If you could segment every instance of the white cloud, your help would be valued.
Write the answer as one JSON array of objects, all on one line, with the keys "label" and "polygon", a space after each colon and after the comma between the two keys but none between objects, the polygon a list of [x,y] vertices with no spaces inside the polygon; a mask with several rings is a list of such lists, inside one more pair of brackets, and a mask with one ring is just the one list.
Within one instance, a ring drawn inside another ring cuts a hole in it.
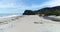
[{"label": "white cloud", "polygon": [[20,3],[16,2],[16,0],[0,0],[0,8],[15,8],[19,10],[20,9],[21,10],[32,9],[36,9],[40,8],[38,9],[45,7],[51,7],[56,6],[60,6],[60,0],[53,0],[47,1],[39,5],[35,5],[33,4],[30,6],[25,6],[27,5],[23,3],[23,0],[18,0],[21,2],[18,2]]},{"label": "white cloud", "polygon": [[[25,6],[27,5],[23,3],[23,0],[1,0],[0,3],[0,9],[3,8],[1,9],[6,8],[4,9],[9,8],[16,8],[16,10],[20,10],[19,9],[21,10],[30,9],[32,8],[28,6]],[[19,2],[18,3],[18,1],[19,1]]]},{"label": "white cloud", "polygon": [[60,6],[60,0],[53,0],[47,1],[41,4],[41,3],[38,5],[33,4],[29,6],[27,5],[26,7],[26,3],[23,2],[23,0],[19,0],[19,3],[18,0],[0,0],[0,9],[3,8],[1,9],[6,9],[7,11],[9,10],[5,8],[16,8],[13,10],[20,11],[21,11],[21,13],[25,12],[23,11],[27,9],[34,10],[36,10],[41,8],[48,7]]},{"label": "white cloud", "polygon": [[49,2],[47,2],[43,5],[51,7],[57,6],[60,6],[60,0],[53,0]]},{"label": "white cloud", "polygon": [[49,7],[60,6],[60,0],[51,0],[44,2],[41,4],[41,3],[38,5],[33,4],[30,6],[24,6],[24,4],[22,8],[20,5],[21,9],[32,9],[33,10],[42,8],[47,7]]},{"label": "white cloud", "polygon": [[44,4],[36,5],[32,5],[32,8],[38,8],[49,7],[60,6],[60,0],[52,0],[48,1],[43,3]]},{"label": "white cloud", "polygon": [[0,8],[15,8],[16,5],[15,0],[1,0],[0,3]]}]

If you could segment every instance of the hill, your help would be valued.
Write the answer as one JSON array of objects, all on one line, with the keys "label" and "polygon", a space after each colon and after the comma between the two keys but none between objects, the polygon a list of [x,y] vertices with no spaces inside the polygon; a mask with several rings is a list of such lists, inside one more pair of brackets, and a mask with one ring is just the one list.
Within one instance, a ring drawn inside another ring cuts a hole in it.
[{"label": "hill", "polygon": [[33,11],[34,10],[24,10],[26,11],[22,14],[25,15],[31,15],[40,14],[51,15],[55,15],[59,16],[60,14],[60,6],[55,6],[57,7],[48,7],[37,10]]}]

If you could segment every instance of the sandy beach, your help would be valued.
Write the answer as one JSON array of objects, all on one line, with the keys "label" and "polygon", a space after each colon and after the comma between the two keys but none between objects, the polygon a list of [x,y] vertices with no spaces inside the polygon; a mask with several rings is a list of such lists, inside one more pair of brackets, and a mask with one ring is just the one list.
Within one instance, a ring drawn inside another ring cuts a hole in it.
[{"label": "sandy beach", "polygon": [[11,15],[13,16],[4,17],[0,17],[0,32],[60,32],[60,22],[53,21],[51,20],[45,19],[42,17],[37,16],[39,15]]}]

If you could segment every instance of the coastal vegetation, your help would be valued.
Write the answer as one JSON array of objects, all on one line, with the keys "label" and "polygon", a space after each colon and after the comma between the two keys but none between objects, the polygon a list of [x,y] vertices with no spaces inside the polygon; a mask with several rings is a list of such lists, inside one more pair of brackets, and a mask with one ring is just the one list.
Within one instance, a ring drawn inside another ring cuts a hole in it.
[{"label": "coastal vegetation", "polygon": [[48,7],[37,10],[33,11],[34,10],[25,10],[23,14],[24,15],[34,15],[39,14],[50,15],[54,15],[59,16],[60,14],[60,6],[55,6],[57,7]]}]

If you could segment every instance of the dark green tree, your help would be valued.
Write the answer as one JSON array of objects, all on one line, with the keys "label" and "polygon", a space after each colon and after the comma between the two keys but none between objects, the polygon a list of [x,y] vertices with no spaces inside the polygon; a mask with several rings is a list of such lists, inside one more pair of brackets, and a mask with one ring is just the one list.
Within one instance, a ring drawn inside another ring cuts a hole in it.
[{"label": "dark green tree", "polygon": [[25,10],[23,14],[24,15],[35,15],[35,13],[33,11],[29,10]]},{"label": "dark green tree", "polygon": [[60,6],[55,6],[57,7],[50,7],[44,8],[37,10],[34,11],[30,10],[25,10],[23,14],[24,15],[31,15],[40,14],[51,15],[55,15],[60,16]]}]

